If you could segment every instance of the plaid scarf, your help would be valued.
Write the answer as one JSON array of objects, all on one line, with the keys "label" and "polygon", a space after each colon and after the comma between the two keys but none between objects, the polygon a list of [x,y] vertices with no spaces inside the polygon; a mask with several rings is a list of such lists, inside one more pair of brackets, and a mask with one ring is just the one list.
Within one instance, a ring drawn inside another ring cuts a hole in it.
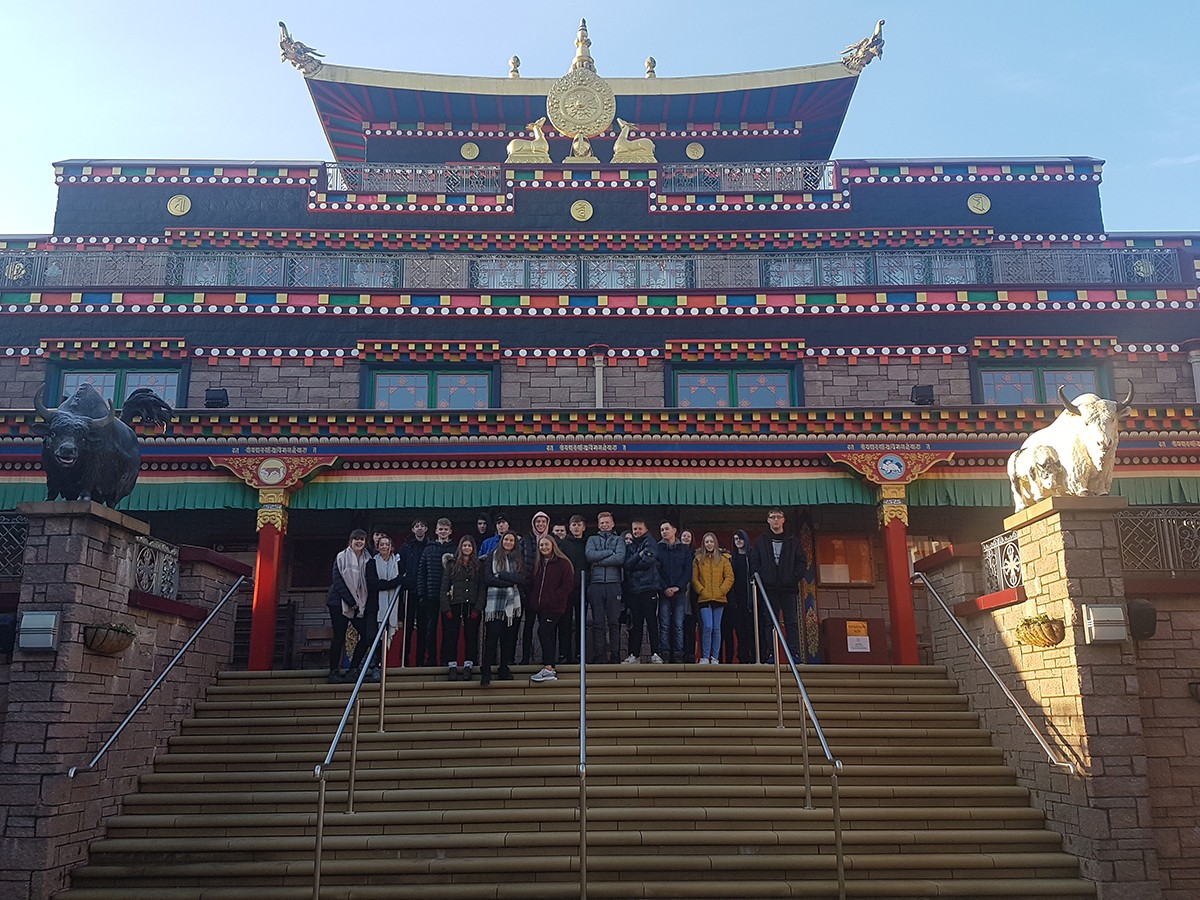
[{"label": "plaid scarf", "polygon": [[[504,619],[509,626],[521,612],[520,593],[515,585],[502,586],[488,586],[484,620],[489,621]],[[513,572],[516,568],[515,562],[508,555],[497,551],[492,554],[491,563],[494,574]]]}]

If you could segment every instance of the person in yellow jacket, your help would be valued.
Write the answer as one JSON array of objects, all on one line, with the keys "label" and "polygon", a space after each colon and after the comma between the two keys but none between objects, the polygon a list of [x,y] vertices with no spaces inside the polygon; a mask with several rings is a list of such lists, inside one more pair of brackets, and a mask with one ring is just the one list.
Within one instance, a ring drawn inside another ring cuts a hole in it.
[{"label": "person in yellow jacket", "polygon": [[715,533],[709,532],[703,535],[700,548],[695,553],[692,581],[700,611],[701,625],[701,656],[698,664],[718,664],[721,639],[721,623],[727,600],[727,596],[734,583],[734,576],[729,556],[719,548]]}]

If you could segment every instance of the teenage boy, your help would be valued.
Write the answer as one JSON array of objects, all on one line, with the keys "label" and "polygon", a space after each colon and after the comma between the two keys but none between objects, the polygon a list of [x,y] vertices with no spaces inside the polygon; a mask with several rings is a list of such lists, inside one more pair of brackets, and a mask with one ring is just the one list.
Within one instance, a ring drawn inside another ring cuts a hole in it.
[{"label": "teenage boy", "polygon": [[611,512],[601,511],[597,518],[599,532],[586,540],[585,554],[591,571],[588,592],[588,606],[592,618],[591,627],[592,639],[589,643],[589,662],[615,662],[619,652],[620,630],[619,620],[623,566],[626,556],[625,541],[614,531],[614,519]]},{"label": "teenage boy", "polygon": [[417,616],[417,641],[416,664],[420,666],[435,666],[439,664],[438,659],[437,631],[441,598],[441,591],[444,573],[443,558],[446,553],[453,555],[455,548],[451,540],[452,524],[448,518],[438,518],[435,529],[436,540],[432,541],[425,547],[419,562],[417,576],[417,589],[419,593]]},{"label": "teenage boy", "polygon": [[[782,508],[770,508],[767,518],[768,530],[755,541],[751,554],[751,568],[761,577],[769,603],[784,627],[788,646],[794,658],[800,659],[798,613],[798,596],[799,584],[806,567],[806,561],[798,538],[793,534],[784,532],[785,517]],[[760,615],[760,645],[767,656],[764,661],[772,662],[773,634],[769,616]]]}]

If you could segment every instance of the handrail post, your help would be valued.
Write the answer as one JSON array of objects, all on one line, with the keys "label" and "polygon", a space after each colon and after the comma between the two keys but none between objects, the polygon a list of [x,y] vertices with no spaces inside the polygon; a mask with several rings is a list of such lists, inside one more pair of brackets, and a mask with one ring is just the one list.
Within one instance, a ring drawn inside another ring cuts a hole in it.
[{"label": "handrail post", "polygon": [[402,645],[401,652],[400,669],[406,668],[406,660],[408,655],[408,651],[410,636],[407,630],[408,626],[409,602],[409,591],[407,588],[403,590],[404,595],[403,618],[399,625],[398,633],[401,637]]},{"label": "handrail post", "polygon": [[[226,603],[247,579],[244,575],[238,578],[221,599],[216,604],[204,620],[183,645],[114,731],[101,748],[82,769],[89,770],[93,768],[115,742],[129,723],[145,704],[151,695],[166,678],[174,667]],[[66,774],[73,779],[81,768],[72,766]]]},{"label": "handrail post", "polygon": [[319,900],[322,862],[324,817],[326,800],[326,775],[321,766],[317,767],[319,780],[318,797],[318,806],[316,826],[312,900]]},{"label": "handrail post", "polygon": [[805,796],[805,809],[814,809],[812,797],[811,776],[809,753],[808,726],[807,721],[807,711],[801,698],[800,704],[801,740],[804,759],[803,775]]},{"label": "handrail post", "polygon": [[751,582],[751,589],[752,609],[754,636],[755,664],[761,664],[762,660],[761,656],[758,599],[758,590],[757,583]]},{"label": "handrail post", "polygon": [[784,723],[782,693],[781,681],[780,660],[781,655],[780,651],[778,634],[773,631],[772,635],[775,683],[775,687],[777,704],[777,728],[781,729],[785,728]]},{"label": "handrail post", "polygon": [[347,805],[346,814],[354,814],[354,799],[357,764],[357,756],[361,699],[356,699],[354,707],[354,715],[352,737],[350,765],[348,784]]},{"label": "handrail post", "polygon": [[838,900],[845,900],[846,894],[842,827],[838,773],[835,767],[831,774],[831,802],[833,814],[835,849],[838,889]]},{"label": "handrail post", "polygon": [[387,656],[391,641],[390,634],[384,636],[381,658],[378,709],[378,720],[377,733],[382,734],[386,732],[385,723],[385,706],[387,671]]},{"label": "handrail post", "polygon": [[579,612],[580,634],[580,739],[579,762],[579,892],[580,900],[587,900],[587,824],[586,820],[587,806],[586,779],[586,675],[587,657],[586,582],[586,574],[580,572],[580,608]]}]

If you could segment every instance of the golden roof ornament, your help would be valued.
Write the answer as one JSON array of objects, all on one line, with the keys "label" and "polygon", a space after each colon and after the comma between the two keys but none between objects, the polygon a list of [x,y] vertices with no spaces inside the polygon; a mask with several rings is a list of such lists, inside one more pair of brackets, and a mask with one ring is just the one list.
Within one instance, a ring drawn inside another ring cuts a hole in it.
[{"label": "golden roof ornament", "polygon": [[848,71],[858,75],[874,59],[881,59],[883,54],[884,40],[882,32],[885,20],[881,19],[876,24],[874,31],[870,36],[848,46],[842,52],[842,62]]},{"label": "golden roof ornament", "polygon": [[648,56],[645,61],[645,76],[647,79],[656,77],[656,61],[654,57]]},{"label": "golden roof ornament", "polygon": [[281,52],[281,62],[289,62],[306,77],[310,77],[318,73],[324,65],[316,58],[325,56],[302,42],[293,40],[284,22],[279,20],[280,34],[279,44]]},{"label": "golden roof ornament", "polygon": [[509,73],[509,78],[520,78],[519,68],[521,64],[521,61],[517,55],[513,55],[509,61],[510,70]]},{"label": "golden roof ornament", "polygon": [[533,140],[515,139],[508,143],[506,163],[523,163],[550,164],[549,145],[544,133],[544,127],[547,117],[543,117],[525,126],[533,132]]},{"label": "golden roof ornament", "polygon": [[637,126],[618,117],[616,121],[621,130],[614,144],[614,150],[611,162],[615,164],[636,163],[651,163],[656,162],[654,153],[655,145],[651,139],[643,137],[630,140],[629,135]]},{"label": "golden roof ornament", "polygon": [[547,114],[554,127],[561,133],[572,138],[572,153],[564,160],[564,164],[599,163],[592,150],[589,139],[610,129],[615,115],[615,95],[605,80],[596,73],[585,20],[581,20],[576,41],[576,54],[569,72],[552,85],[547,96]]}]

